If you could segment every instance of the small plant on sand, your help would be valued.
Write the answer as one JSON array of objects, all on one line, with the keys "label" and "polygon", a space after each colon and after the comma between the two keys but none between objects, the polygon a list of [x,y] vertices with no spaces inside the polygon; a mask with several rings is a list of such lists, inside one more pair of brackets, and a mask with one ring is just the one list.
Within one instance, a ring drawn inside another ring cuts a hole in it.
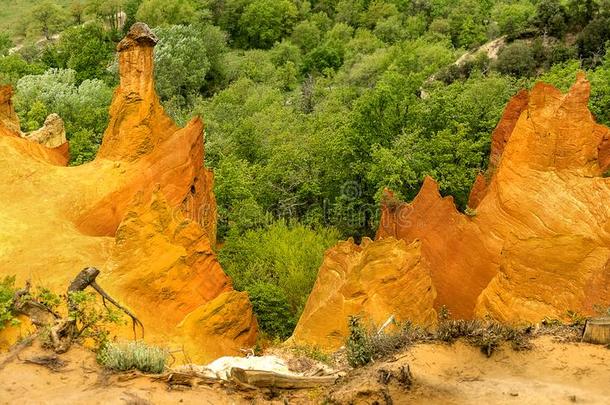
[{"label": "small plant on sand", "polygon": [[349,319],[349,334],[346,345],[347,359],[350,366],[355,367],[366,365],[372,361],[373,357],[372,349],[368,332],[365,327],[361,324],[361,318],[352,315]]},{"label": "small plant on sand", "polygon": [[169,356],[169,352],[165,349],[149,345],[142,341],[119,342],[118,343],[108,342],[99,350],[97,357],[97,361],[103,366],[111,370],[118,371],[138,370],[146,373],[159,374],[163,372]]},{"label": "small plant on sand", "polygon": [[445,342],[451,343],[460,338],[464,339],[470,344],[480,348],[483,353],[490,357],[496,348],[503,342],[510,342],[514,350],[526,350],[532,347],[528,339],[527,329],[523,330],[506,325],[491,321],[473,320],[447,320],[439,323],[435,338]]},{"label": "small plant on sand", "polygon": [[391,332],[379,331],[374,328],[367,329],[363,326],[360,318],[352,316],[349,320],[349,327],[350,333],[346,345],[348,363],[353,367],[363,366],[375,360],[391,355],[408,346],[416,342],[425,341],[430,340],[430,335],[423,329],[414,325],[410,322],[397,323]]},{"label": "small plant on sand", "polygon": [[15,276],[7,276],[0,280],[0,330],[10,324],[14,324],[18,323],[18,322],[14,315],[13,306],[13,299],[15,291],[14,285],[15,281]]}]

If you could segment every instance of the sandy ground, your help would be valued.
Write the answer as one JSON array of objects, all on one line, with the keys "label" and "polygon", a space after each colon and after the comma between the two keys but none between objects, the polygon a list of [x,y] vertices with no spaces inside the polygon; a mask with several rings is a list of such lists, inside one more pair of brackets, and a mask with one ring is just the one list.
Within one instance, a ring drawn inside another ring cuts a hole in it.
[{"label": "sandy ground", "polygon": [[[118,375],[109,375],[97,366],[91,353],[77,346],[60,358],[68,364],[60,371],[54,372],[42,366],[29,364],[24,361],[42,353],[36,346],[25,349],[9,363],[0,358],[0,404],[258,404],[262,403],[295,404],[318,404],[329,398],[340,404],[390,404],[573,404],[610,404],[610,350],[604,347],[578,343],[556,343],[549,336],[535,340],[533,351],[515,352],[509,347],[502,347],[488,358],[477,349],[460,342],[451,345],[435,344],[420,344],[396,356],[392,359],[350,372],[346,378],[328,391],[319,390],[292,392],[279,392],[273,401],[268,400],[268,393],[247,393],[203,386],[181,391],[169,390],[165,383],[155,382],[147,377],[128,378]],[[414,379],[410,389],[405,388],[393,379],[386,384],[379,382],[380,370],[394,372],[408,364]]]},{"label": "sandy ground", "polygon": [[[335,388],[332,396],[341,402],[370,403],[376,399],[382,404],[386,402],[383,397],[390,396],[395,404],[538,404],[610,404],[610,350],[602,346],[579,343],[555,343],[550,336],[534,340],[534,350],[515,352],[508,346],[500,348],[489,359],[477,349],[460,342],[451,345],[421,344],[398,356],[395,362],[385,362],[368,367],[358,375],[352,375],[347,383]],[[376,381],[380,369],[395,370],[407,364],[410,368],[414,379],[412,389],[406,390],[393,383],[384,386]]]}]

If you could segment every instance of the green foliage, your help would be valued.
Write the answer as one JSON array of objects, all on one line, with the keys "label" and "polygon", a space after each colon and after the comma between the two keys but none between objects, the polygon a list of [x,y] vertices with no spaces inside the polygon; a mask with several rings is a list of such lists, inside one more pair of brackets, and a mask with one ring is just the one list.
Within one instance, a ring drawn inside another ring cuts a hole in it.
[{"label": "green foliage", "polygon": [[50,0],[44,0],[37,3],[35,7],[31,9],[29,17],[30,22],[29,24],[28,31],[44,36],[47,40],[51,39],[51,36],[61,31],[61,29],[65,27],[67,20],[67,13],[61,6]]},{"label": "green foliage", "polygon": [[239,20],[239,27],[243,44],[247,47],[268,49],[277,41],[290,32],[297,18],[297,9],[293,2],[289,0],[254,0],[246,6]]},{"label": "green foliage", "polygon": [[169,352],[161,348],[149,345],[142,341],[131,341],[118,343],[108,342],[98,351],[97,358],[98,363],[110,370],[117,371],[121,371],[138,370],[145,373],[158,374],[163,373],[169,357]]},{"label": "green foliage", "polygon": [[15,292],[15,276],[4,276],[4,278],[0,280],[0,331],[5,328],[9,324],[13,324],[18,321],[16,321],[12,306],[13,304],[13,299]]},{"label": "green foliage", "polygon": [[76,72],[76,82],[80,84],[85,80],[90,79],[99,79],[109,81],[111,77],[108,69],[114,57],[114,43],[109,35],[100,24],[93,24],[71,27],[63,32],[56,48],[57,58],[61,67],[71,69]]},{"label": "green foliage", "polygon": [[[259,300],[260,310],[265,308],[265,301],[284,299],[288,306],[289,313],[282,315],[285,320],[296,320],[300,316],[313,285],[325,250],[336,242],[338,238],[337,232],[331,229],[312,230],[300,224],[288,225],[281,220],[266,227],[247,231],[242,235],[231,233],[219,253],[219,259],[226,272],[233,278],[236,289],[241,290],[254,291],[254,300]],[[268,331],[278,331],[285,335],[291,326],[287,325],[285,329],[274,326]],[[267,311],[260,314],[266,320],[270,315]]]},{"label": "green foliage", "polygon": [[289,338],[296,324],[296,320],[288,304],[288,298],[283,290],[274,284],[268,283],[257,283],[246,288],[255,313],[257,318],[260,329],[269,335],[283,339]]},{"label": "green foliage", "polygon": [[530,27],[530,21],[536,10],[534,5],[528,1],[520,1],[513,3],[500,3],[495,5],[491,12],[491,16],[498,25],[501,34],[507,35],[511,38],[516,37]]},{"label": "green foliage", "polygon": [[76,321],[76,339],[92,339],[96,348],[103,348],[107,343],[109,335],[108,326],[115,324],[120,324],[123,322],[122,313],[112,307],[104,306],[100,305],[95,294],[87,291],[79,291],[75,292],[70,292],[66,298],[68,310],[68,319]]},{"label": "green foliage", "polygon": [[536,13],[534,19],[536,25],[542,32],[559,38],[563,36],[567,28],[567,21],[566,11],[561,1],[559,0],[540,0],[536,7]]},{"label": "green foliage", "polygon": [[109,29],[113,35],[118,34],[120,22],[119,19],[120,12],[123,11],[124,0],[87,0],[85,4],[85,10],[88,14],[93,16],[104,23]]},{"label": "green foliage", "polygon": [[373,359],[373,352],[370,341],[370,337],[368,331],[361,323],[360,317],[350,317],[348,323],[349,329],[349,333],[346,344],[346,352],[348,364],[353,367],[359,367],[370,363]]},{"label": "green foliage", "polygon": [[143,0],[137,10],[136,19],[146,23],[152,27],[158,27],[164,25],[188,25],[198,22],[199,18],[196,2],[192,0],[174,0],[170,1],[164,0]]},{"label": "green foliage", "polygon": [[43,73],[45,69],[43,65],[39,63],[28,63],[19,53],[6,56],[0,56],[0,84],[10,84],[14,85],[23,77],[29,75],[34,75]]},{"label": "green foliage", "polygon": [[112,95],[112,90],[103,82],[96,79],[84,81],[77,86],[76,72],[69,69],[51,69],[42,74],[25,76],[18,81],[16,88],[15,107],[17,112],[29,130],[35,129],[41,126],[46,114],[55,113],[59,114],[65,122],[67,135],[71,143],[73,163],[81,163],[89,160],[94,156],[108,121],[108,109]]},{"label": "green foliage", "polygon": [[155,70],[156,88],[161,98],[168,100],[174,97],[184,98],[190,94],[202,90],[206,76],[210,68],[210,62],[208,58],[206,45],[202,37],[195,35],[196,29],[190,26],[175,25],[156,29],[155,33],[160,39],[155,51]]},{"label": "green foliage", "polygon": [[525,76],[526,77],[532,76],[535,72],[536,64],[531,46],[523,41],[517,41],[508,45],[501,50],[495,63],[495,67],[499,72],[517,77]]},{"label": "green foliage", "polygon": [[9,34],[5,32],[1,32],[3,33],[0,33],[0,57],[4,57],[4,56],[8,55],[9,50],[14,46]]}]

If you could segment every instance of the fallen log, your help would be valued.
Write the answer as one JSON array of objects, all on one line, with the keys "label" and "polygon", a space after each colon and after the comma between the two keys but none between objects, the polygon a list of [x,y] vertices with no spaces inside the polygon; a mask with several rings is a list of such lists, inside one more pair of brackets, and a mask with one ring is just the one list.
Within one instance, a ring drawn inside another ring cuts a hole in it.
[{"label": "fallen log", "polygon": [[328,376],[312,377],[289,375],[282,374],[269,371],[253,370],[246,370],[235,367],[231,369],[231,380],[235,381],[239,383],[260,388],[302,389],[313,388],[321,386],[328,386],[334,384],[339,377],[335,375]]}]

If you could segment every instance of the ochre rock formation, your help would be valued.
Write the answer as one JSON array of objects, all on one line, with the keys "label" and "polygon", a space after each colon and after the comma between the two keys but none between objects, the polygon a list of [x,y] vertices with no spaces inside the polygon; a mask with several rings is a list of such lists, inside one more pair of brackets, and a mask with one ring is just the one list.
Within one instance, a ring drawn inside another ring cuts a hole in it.
[{"label": "ochre rock formation", "polygon": [[410,320],[419,324],[430,325],[436,322],[436,313],[432,307],[436,294],[430,275],[428,263],[422,258],[420,242],[415,241],[408,245],[402,240],[389,238],[375,242],[365,238],[359,246],[351,240],[340,243],[327,251],[312,292],[308,299],[302,315],[291,339],[295,344],[306,344],[335,349],[342,345],[348,332],[347,318],[351,315],[359,315],[367,322],[379,326],[393,314],[398,322]]},{"label": "ochre rock formation", "polygon": [[21,149],[26,154],[37,160],[55,165],[66,166],[69,160],[69,146],[66,139],[65,132],[61,118],[55,114],[51,114],[47,119],[44,126],[40,129],[30,134],[26,134],[21,131],[19,119],[16,113],[12,102],[13,90],[11,86],[0,86],[0,137],[15,138],[27,138],[33,141],[25,143],[18,142],[14,139],[6,142],[13,142],[16,149]]},{"label": "ochre rock formation", "polygon": [[23,135],[24,138],[41,144],[49,148],[57,148],[67,143],[66,135],[63,121],[60,116],[54,113],[48,116],[45,120],[43,127],[35,131]]},{"label": "ochre rock formation", "polygon": [[[10,89],[0,92],[0,174],[0,275],[17,275],[18,284],[30,278],[33,284],[49,287],[57,291],[65,291],[71,279],[85,266],[95,266],[101,270],[100,285],[131,309],[144,322],[147,341],[185,350],[191,361],[208,361],[220,354],[239,354],[239,349],[253,345],[257,331],[256,321],[247,294],[233,291],[231,280],[223,272],[212,249],[215,243],[216,205],[212,190],[213,174],[203,166],[203,122],[197,117],[184,128],[178,128],[165,113],[154,90],[152,57],[156,38],[144,24],[135,24],[125,39],[118,45],[120,81],[110,109],[110,121],[98,154],[93,162],[74,167],[62,167],[55,157],[56,150],[24,138],[15,129],[15,116],[10,101]],[[125,337],[131,337],[130,328],[126,327]]]},{"label": "ochre rock formation", "polygon": [[[437,294],[432,305],[437,311],[444,306],[454,318],[490,317],[509,323],[536,323],[547,317],[565,319],[570,311],[584,315],[594,315],[597,307],[608,307],[610,300],[610,203],[610,180],[603,177],[610,163],[610,129],[596,123],[588,108],[590,84],[581,73],[567,95],[550,85],[539,83],[530,92],[522,91],[510,101],[492,137],[490,165],[486,173],[478,176],[470,197],[468,215],[459,212],[451,197],[442,197],[434,180],[427,177],[417,197],[409,204],[399,201],[387,190],[382,200],[382,218],[375,243],[366,243],[364,249],[378,249],[380,256],[386,256],[385,266],[397,268],[392,259],[394,250],[380,245],[387,240],[421,244],[421,260],[429,264],[431,283]],[[326,337],[336,332],[335,340],[346,333],[339,326],[345,323],[347,313],[368,310],[366,302],[347,311],[326,299],[331,282],[323,282],[344,273],[330,269],[327,257],[308,303],[308,308],[299,322],[294,336],[307,336],[309,340],[336,346],[336,340],[331,342]],[[410,296],[412,309],[423,311],[430,303],[430,294],[419,295],[411,286],[404,286],[398,294]],[[323,313],[332,318],[337,327],[330,321],[310,321],[311,313]],[[337,303],[350,296],[337,290]],[[370,294],[374,289],[364,287],[362,295]],[[340,243],[330,254],[346,248]],[[384,309],[386,316],[393,310]]]},{"label": "ochre rock formation", "polygon": [[576,83],[566,95],[549,85],[538,83],[529,94],[523,90],[510,101],[493,135],[488,181],[477,180],[473,189],[476,211],[473,217],[458,213],[449,197],[442,200],[431,179],[427,179],[419,194],[411,204],[400,204],[395,208],[384,205],[378,237],[394,236],[409,241],[420,238],[424,257],[430,261],[433,283],[439,293],[434,306],[445,305],[455,317],[465,318],[491,316],[499,320],[515,322],[537,322],[546,317],[564,317],[568,310],[592,315],[594,305],[610,302],[610,287],[607,282],[609,253],[610,208],[602,202],[610,197],[610,181],[601,176],[607,168],[607,159],[600,153],[610,130],[596,123],[587,106],[590,86],[583,75],[579,75]]}]

